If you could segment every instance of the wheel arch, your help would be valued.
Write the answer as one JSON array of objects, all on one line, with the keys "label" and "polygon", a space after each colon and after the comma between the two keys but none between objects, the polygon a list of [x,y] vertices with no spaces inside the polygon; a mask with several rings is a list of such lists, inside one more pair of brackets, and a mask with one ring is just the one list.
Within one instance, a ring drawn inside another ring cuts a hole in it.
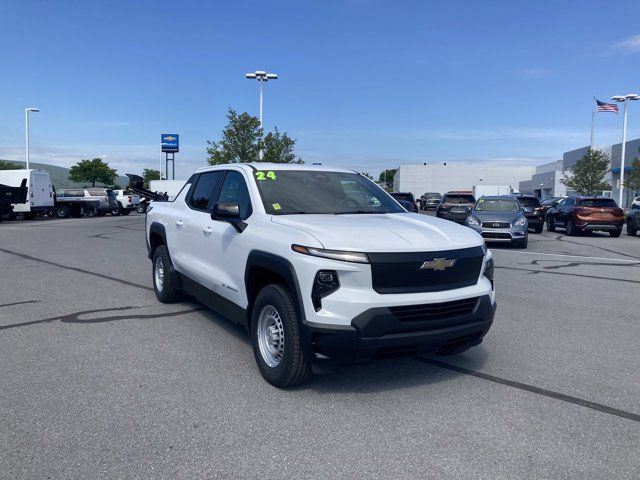
[{"label": "wheel arch", "polygon": [[149,236],[147,241],[148,255],[150,259],[153,259],[154,253],[158,246],[163,245],[167,246],[167,254],[168,252],[168,247],[167,243],[165,226],[158,222],[155,222],[150,225],[149,230]]},{"label": "wheel arch", "polygon": [[295,270],[291,262],[285,258],[268,252],[255,250],[249,253],[246,266],[244,278],[248,304],[247,305],[247,317],[251,319],[253,304],[260,290],[268,285],[276,283],[281,283],[288,287],[294,298],[294,304],[298,318],[304,324],[304,307],[300,288]]}]

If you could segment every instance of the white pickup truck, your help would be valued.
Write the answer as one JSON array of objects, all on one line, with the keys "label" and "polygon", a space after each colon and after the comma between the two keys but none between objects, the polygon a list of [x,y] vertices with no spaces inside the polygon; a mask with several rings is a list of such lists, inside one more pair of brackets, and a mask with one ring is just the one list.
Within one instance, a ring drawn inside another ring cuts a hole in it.
[{"label": "white pickup truck", "polygon": [[130,194],[125,190],[114,190],[117,199],[118,207],[112,210],[112,215],[129,215],[133,211],[137,209],[140,203],[140,199],[139,195],[134,194]]},{"label": "white pickup truck", "polygon": [[431,353],[454,354],[479,344],[491,327],[496,306],[493,276],[493,258],[482,237],[472,230],[452,222],[406,211],[396,200],[364,176],[350,170],[315,166],[258,163],[222,165],[198,169],[172,201],[151,202],[146,218],[146,236],[155,293],[160,302],[177,302],[182,292],[189,293],[224,316],[241,324],[249,331],[258,368],[266,381],[280,388],[304,382],[317,367],[389,356]]}]

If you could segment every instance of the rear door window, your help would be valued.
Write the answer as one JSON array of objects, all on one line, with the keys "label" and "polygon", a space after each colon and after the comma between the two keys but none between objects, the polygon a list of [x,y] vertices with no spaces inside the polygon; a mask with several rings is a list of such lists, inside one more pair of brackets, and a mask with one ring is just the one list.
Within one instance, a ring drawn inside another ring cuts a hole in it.
[{"label": "rear door window", "polygon": [[220,186],[226,171],[220,170],[218,171],[205,172],[199,175],[187,201],[188,205],[197,210],[212,212],[215,203],[215,199],[220,188]]}]

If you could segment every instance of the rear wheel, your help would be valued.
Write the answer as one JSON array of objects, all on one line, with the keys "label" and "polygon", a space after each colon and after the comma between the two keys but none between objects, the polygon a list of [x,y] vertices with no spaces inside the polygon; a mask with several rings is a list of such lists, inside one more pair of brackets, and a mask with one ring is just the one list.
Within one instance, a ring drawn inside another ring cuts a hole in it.
[{"label": "rear wheel", "polygon": [[288,289],[281,285],[269,285],[260,291],[252,308],[251,333],[254,354],[259,370],[266,381],[277,387],[282,388],[300,384],[308,380],[311,375],[311,368],[305,357],[300,340],[299,324],[292,296]]},{"label": "rear wheel", "polygon": [[144,204],[140,204],[136,209],[137,213],[143,214],[146,213],[147,208],[147,204],[146,203]]},{"label": "rear wheel", "polygon": [[621,229],[619,230],[613,230],[609,231],[610,236],[615,238],[620,237],[621,233]]},{"label": "rear wheel", "polygon": [[633,223],[632,221],[628,220],[627,223],[627,235],[631,236],[635,236],[637,233],[637,228]]},{"label": "rear wheel", "polygon": [[537,226],[536,226],[534,230],[535,233],[538,234],[542,233],[543,229],[543,225],[541,224]]},{"label": "rear wheel", "polygon": [[120,215],[122,213],[123,209],[121,204],[119,203],[118,202],[118,206],[113,208],[111,211],[111,215],[116,216]]},{"label": "rear wheel", "polygon": [[555,223],[553,217],[547,217],[546,222],[547,227],[547,231],[552,232],[554,232],[556,227],[555,228]]},{"label": "rear wheel", "polygon": [[68,218],[70,214],[70,208],[66,206],[63,205],[56,207],[55,212],[56,217],[61,219],[66,218]]},{"label": "rear wheel", "polygon": [[160,245],[155,250],[153,258],[153,279],[154,291],[158,300],[163,303],[169,303],[174,302],[179,299],[180,293],[179,283],[177,273],[174,269],[166,248],[164,245]]}]

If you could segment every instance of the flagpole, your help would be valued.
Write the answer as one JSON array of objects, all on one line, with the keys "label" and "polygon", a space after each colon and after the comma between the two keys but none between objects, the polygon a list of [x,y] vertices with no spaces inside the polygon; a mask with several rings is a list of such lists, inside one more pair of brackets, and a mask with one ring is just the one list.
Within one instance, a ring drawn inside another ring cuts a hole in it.
[{"label": "flagpole", "polygon": [[595,112],[596,99],[594,95],[593,99],[592,110],[591,135],[590,142],[590,148],[591,152],[593,150],[594,138],[594,132]]}]

